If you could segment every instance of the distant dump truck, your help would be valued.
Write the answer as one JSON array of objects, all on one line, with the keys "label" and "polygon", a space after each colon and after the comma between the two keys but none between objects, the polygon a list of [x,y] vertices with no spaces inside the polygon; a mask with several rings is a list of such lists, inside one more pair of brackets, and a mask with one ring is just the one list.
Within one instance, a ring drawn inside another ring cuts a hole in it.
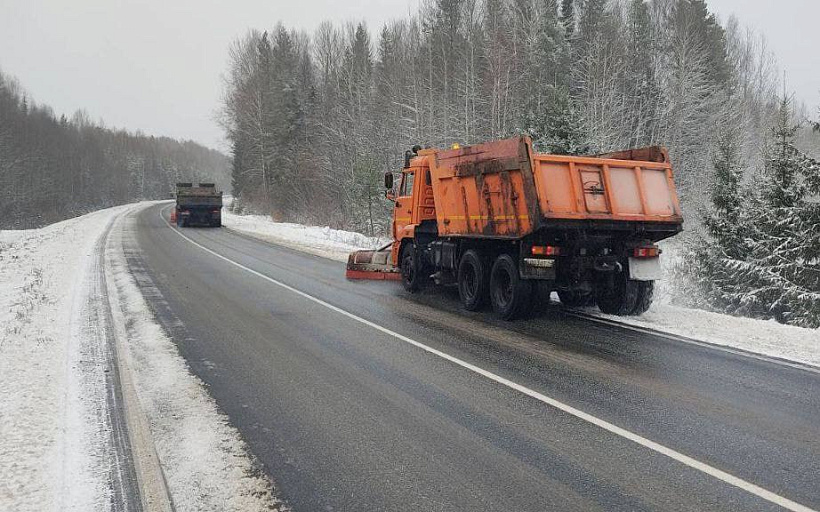
[{"label": "distant dump truck", "polygon": [[667,151],[657,146],[589,157],[536,154],[528,137],[519,137],[447,150],[413,148],[407,152],[397,192],[393,190],[393,173],[384,175],[388,198],[395,202],[392,225],[393,242],[378,251],[358,251],[349,256],[346,276],[351,279],[400,279],[408,291],[415,292],[429,282],[457,285],[462,303],[467,310],[477,310],[489,301],[499,318],[511,319],[525,314],[537,300],[548,300],[549,293],[556,290],[563,303],[572,307],[597,304],[603,312],[618,315],[642,314],[650,307],[655,282],[661,272],[657,242],[681,232],[683,222]]},{"label": "distant dump truck", "polygon": [[214,183],[201,183],[196,187],[191,183],[176,183],[176,202],[175,215],[177,227],[200,226],[221,227],[221,211],[223,203],[223,192],[217,191]]}]

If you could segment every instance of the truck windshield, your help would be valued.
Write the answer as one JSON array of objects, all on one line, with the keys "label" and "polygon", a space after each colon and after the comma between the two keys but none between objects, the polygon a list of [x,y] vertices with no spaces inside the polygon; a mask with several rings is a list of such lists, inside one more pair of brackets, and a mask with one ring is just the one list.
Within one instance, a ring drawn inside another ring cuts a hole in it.
[{"label": "truck windshield", "polygon": [[412,194],[414,178],[414,172],[403,172],[403,178],[400,190],[400,196],[408,196]]}]

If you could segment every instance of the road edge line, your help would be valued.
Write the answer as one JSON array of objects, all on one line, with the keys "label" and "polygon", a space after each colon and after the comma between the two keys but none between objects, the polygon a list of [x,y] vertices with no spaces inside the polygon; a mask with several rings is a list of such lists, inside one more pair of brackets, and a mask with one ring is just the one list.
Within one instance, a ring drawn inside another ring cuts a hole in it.
[{"label": "road edge line", "polygon": [[795,512],[817,512],[812,509],[684,454],[569,405],[467,362],[356,315],[232,260],[198,243],[176,229],[161,214],[166,209],[160,209],[159,217],[170,229],[185,240],[210,254],[252,274],[324,307],[390,336],[405,342],[509,388],[535,399],[545,404],[669,458],[764,500]]}]

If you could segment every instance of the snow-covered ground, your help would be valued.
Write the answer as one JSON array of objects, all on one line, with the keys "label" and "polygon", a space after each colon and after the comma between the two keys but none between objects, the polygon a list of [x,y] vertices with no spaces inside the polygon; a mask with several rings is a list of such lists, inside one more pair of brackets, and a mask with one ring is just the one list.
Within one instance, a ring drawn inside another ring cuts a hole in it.
[{"label": "snow-covered ground", "polygon": [[347,261],[348,256],[351,251],[364,248],[374,249],[389,243],[388,239],[375,238],[354,232],[332,229],[328,227],[307,226],[293,223],[274,223],[268,217],[257,215],[237,215],[231,212],[226,208],[223,212],[223,224],[230,229],[282,245],[327,258],[339,261]]},{"label": "snow-covered ground", "polygon": [[[676,294],[671,280],[666,279],[657,283],[655,290],[655,302],[648,312],[638,317],[617,317],[600,313],[597,309],[591,308],[587,311],[592,315],[641,327],[658,330],[711,343],[740,349],[768,356],[785,359],[820,367],[820,330],[795,327],[780,324],[773,320],[761,320],[739,317],[679,306],[671,303]],[[672,267],[680,262],[683,253],[681,245],[685,241],[678,237],[660,243],[663,252],[661,261],[665,272],[671,272]]]},{"label": "snow-covered ground", "polygon": [[661,303],[654,304],[649,311],[638,317],[620,317],[602,314],[595,309],[587,310],[592,315],[632,325],[666,332],[706,342],[740,349],[764,355],[793,361],[820,367],[820,331],[780,324],[773,320],[760,320],[738,317]]},{"label": "snow-covered ground", "polygon": [[[765,321],[731,316],[676,306],[669,303],[670,296],[669,283],[661,281],[656,288],[656,302],[647,313],[639,317],[618,317],[600,314],[597,309],[590,308],[586,312],[606,319],[657,330],[706,342],[740,349],[768,356],[786,359],[820,367],[820,330],[807,329],[783,325],[773,321]],[[361,248],[373,248],[385,244],[387,240],[370,238],[361,234],[321,227],[276,223],[263,216],[243,216],[228,212],[223,219],[227,227],[263,239],[268,240],[310,253],[345,262],[350,251]],[[666,245],[664,257],[671,262],[675,258],[674,247]]]},{"label": "snow-covered ground", "polygon": [[[268,510],[277,508],[270,483],[254,469],[254,464],[236,430],[229,426],[202,384],[190,372],[174,346],[155,323],[126,268],[118,245],[127,213],[149,205],[141,204],[107,209],[36,230],[0,232],[0,510],[19,511],[108,510],[121,498],[128,472],[114,437],[118,416],[112,412],[111,377],[125,367],[136,386],[137,408],[145,413],[176,510]],[[116,317],[124,328],[116,344],[109,341],[116,335],[108,317]],[[125,347],[120,355],[128,362],[123,367],[117,366],[116,346]]]},{"label": "snow-covered ground", "polygon": [[99,445],[105,425],[94,421],[94,415],[105,402],[105,388],[82,379],[97,377],[103,368],[94,368],[82,358],[82,325],[78,325],[83,310],[96,243],[113,217],[128,209],[120,207],[55,224],[38,230],[0,232],[0,509],[20,511],[69,510],[99,510],[109,498],[107,474],[114,461]]}]

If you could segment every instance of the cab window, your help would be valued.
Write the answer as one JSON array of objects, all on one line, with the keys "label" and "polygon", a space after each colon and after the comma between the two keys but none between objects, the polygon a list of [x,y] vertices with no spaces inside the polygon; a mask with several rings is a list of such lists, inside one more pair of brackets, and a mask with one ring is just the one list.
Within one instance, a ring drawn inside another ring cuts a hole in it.
[{"label": "cab window", "polygon": [[399,195],[402,196],[408,196],[412,195],[414,178],[414,172],[407,172],[403,173],[403,177]]}]

